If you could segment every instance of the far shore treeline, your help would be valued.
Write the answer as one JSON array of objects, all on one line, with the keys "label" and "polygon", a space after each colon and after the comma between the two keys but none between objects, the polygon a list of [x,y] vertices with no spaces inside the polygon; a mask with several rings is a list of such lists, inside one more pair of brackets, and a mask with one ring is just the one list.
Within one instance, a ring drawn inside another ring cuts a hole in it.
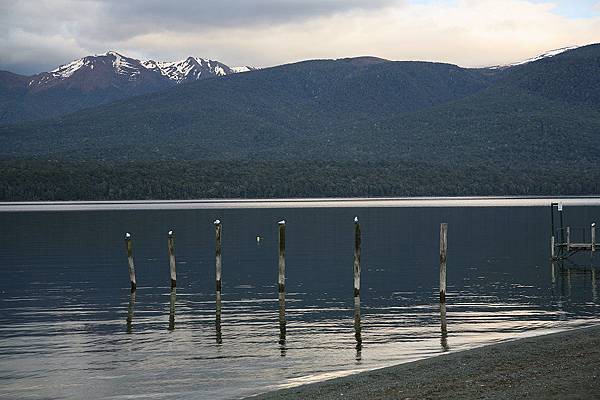
[{"label": "far shore treeline", "polygon": [[419,196],[528,195],[582,195],[600,193],[600,168],[573,170],[562,164],[545,169],[496,168],[483,165],[446,166],[403,162],[299,162],[259,161],[201,162],[195,161],[175,163],[166,161],[146,162],[69,162],[20,160],[0,162],[0,201],[72,200],[192,199],[211,198],[269,198]]}]

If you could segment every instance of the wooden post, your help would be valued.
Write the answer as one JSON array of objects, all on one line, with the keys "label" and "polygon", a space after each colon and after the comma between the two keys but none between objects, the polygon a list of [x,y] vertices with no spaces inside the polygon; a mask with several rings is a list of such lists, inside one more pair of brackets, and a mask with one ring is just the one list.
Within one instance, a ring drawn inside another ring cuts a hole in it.
[{"label": "wooden post", "polygon": [[440,303],[445,303],[446,299],[446,275],[447,253],[447,233],[448,223],[441,223],[440,226]]},{"label": "wooden post", "polygon": [[176,263],[174,251],[174,240],[173,231],[169,231],[168,234],[168,251],[170,267],[171,288],[175,288],[176,286]]},{"label": "wooden post", "polygon": [[559,203],[557,208],[558,208],[560,220],[560,224],[561,240],[561,245],[565,243],[564,232],[563,213],[563,204],[561,203]]},{"label": "wooden post", "polygon": [[214,220],[215,229],[216,247],[215,253],[216,257],[215,261],[216,273],[216,291],[221,293],[221,270],[222,266],[221,257],[221,238],[222,226],[220,220]]},{"label": "wooden post", "polygon": [[554,260],[551,264],[551,276],[552,284],[554,285],[556,283],[555,268],[555,264]]},{"label": "wooden post", "polygon": [[596,225],[597,224],[593,223],[591,225],[591,251],[594,252],[595,252],[596,248],[595,237],[596,239]]},{"label": "wooden post", "polygon": [[566,235],[567,251],[570,251],[570,227],[566,227]]},{"label": "wooden post", "polygon": [[354,217],[355,233],[354,259],[354,297],[360,296],[360,287],[361,265],[361,231],[359,222],[358,217]]},{"label": "wooden post", "polygon": [[556,259],[555,246],[555,237],[553,234],[551,237],[551,260],[555,260]]},{"label": "wooden post", "polygon": [[279,230],[279,246],[278,269],[278,289],[279,293],[285,292],[285,220],[283,220],[278,222]]},{"label": "wooden post", "polygon": [[128,266],[131,288],[132,293],[136,291],[136,280],[134,262],[132,252],[132,247],[131,236],[128,231],[125,236],[125,240],[127,252],[128,260]]}]

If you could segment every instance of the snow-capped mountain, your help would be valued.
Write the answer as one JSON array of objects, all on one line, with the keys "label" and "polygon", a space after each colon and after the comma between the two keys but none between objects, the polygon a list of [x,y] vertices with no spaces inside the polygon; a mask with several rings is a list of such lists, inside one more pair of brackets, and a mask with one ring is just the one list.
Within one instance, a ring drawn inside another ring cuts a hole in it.
[{"label": "snow-capped mountain", "polygon": [[150,60],[142,62],[142,65],[149,70],[156,71],[168,79],[177,83],[180,83],[217,76],[223,76],[235,73],[233,69],[226,65],[217,61],[193,57],[188,57],[187,59],[174,62],[157,62]]},{"label": "snow-capped mountain", "polygon": [[109,85],[120,84],[128,85],[135,82],[151,81],[155,83],[162,82],[166,86],[173,83],[178,84],[203,79],[250,71],[256,68],[248,67],[230,67],[218,61],[194,57],[189,57],[184,60],[172,62],[157,62],[153,60],[142,61],[122,55],[112,50],[104,54],[84,57],[61,66],[51,71],[33,76],[29,83],[30,88],[38,90],[53,86],[65,81],[86,81],[88,90],[92,81],[101,87]]},{"label": "snow-capped mountain", "polygon": [[489,67],[489,69],[503,69],[526,64],[537,61],[547,58],[550,58],[567,51],[576,49],[581,46],[570,46],[549,51],[535,57],[511,64],[501,65]]},{"label": "snow-capped mountain", "polygon": [[60,66],[50,71],[31,76],[24,76],[0,70],[0,124],[58,116],[70,113],[83,108],[88,108],[143,94],[151,93],[189,82],[255,70],[251,67],[230,67],[218,61],[192,57],[180,61],[170,62],[141,61],[112,51],[103,54],[88,56]]}]

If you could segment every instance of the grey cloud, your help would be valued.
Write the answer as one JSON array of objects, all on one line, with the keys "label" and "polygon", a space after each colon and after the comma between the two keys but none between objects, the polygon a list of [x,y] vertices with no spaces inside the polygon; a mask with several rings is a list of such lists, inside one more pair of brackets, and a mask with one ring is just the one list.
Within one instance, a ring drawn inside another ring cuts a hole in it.
[{"label": "grey cloud", "polygon": [[0,0],[0,68],[22,73],[32,73],[41,71],[89,53],[97,53],[112,49],[136,36],[163,31],[201,35],[214,29],[245,27],[249,28],[285,24],[357,9],[371,10],[402,2],[402,0],[222,0],[218,1],[196,0],[165,1],[159,0],[30,0],[11,1]]}]

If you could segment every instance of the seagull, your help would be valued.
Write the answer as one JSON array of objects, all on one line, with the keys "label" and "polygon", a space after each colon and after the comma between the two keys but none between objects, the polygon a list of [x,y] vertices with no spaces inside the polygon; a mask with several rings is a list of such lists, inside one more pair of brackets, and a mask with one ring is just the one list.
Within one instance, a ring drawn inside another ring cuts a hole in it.
[{"label": "seagull", "polygon": [[285,220],[282,220],[278,222],[278,224],[283,225],[286,223]]},{"label": "seagull", "polygon": [[355,223],[359,223],[357,222],[359,221],[357,216],[355,216],[354,221]]},{"label": "seagull", "polygon": [[127,232],[125,236],[126,238],[130,238],[131,236],[129,232]]},{"label": "seagull", "polygon": [[172,236],[173,235],[173,231],[171,229],[168,233],[169,236]]},{"label": "seagull", "polygon": [[218,225],[222,222],[218,219],[214,221],[215,226],[216,225]]}]

